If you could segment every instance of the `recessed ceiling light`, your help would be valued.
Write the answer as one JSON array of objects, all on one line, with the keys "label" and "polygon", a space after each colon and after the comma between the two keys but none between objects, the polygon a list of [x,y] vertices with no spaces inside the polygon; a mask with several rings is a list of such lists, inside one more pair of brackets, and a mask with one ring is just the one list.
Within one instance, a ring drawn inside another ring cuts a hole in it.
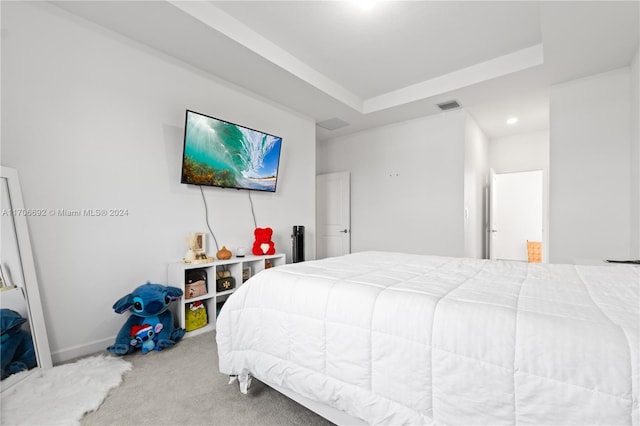
[{"label": "recessed ceiling light", "polygon": [[516,117],[510,117],[510,118],[506,120],[506,123],[509,125],[513,125],[515,124],[520,120]]},{"label": "recessed ceiling light", "polygon": [[374,6],[375,0],[353,0],[353,1],[358,7],[364,11],[368,11],[367,12],[372,10]]}]

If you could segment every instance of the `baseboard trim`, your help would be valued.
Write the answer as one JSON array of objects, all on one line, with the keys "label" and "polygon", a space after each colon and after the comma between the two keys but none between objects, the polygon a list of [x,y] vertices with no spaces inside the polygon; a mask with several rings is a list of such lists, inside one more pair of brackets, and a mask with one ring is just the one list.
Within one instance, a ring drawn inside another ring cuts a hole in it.
[{"label": "baseboard trim", "polygon": [[107,353],[106,348],[115,342],[115,336],[91,342],[87,344],[79,345],[66,349],[54,352],[51,353],[52,361],[54,365],[65,363],[76,359],[102,352]]}]

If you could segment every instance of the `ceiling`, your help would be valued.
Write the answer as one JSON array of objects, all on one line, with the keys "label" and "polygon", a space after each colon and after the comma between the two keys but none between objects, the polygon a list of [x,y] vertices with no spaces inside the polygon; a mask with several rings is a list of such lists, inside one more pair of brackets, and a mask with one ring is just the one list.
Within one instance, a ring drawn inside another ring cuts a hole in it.
[{"label": "ceiling", "polygon": [[[318,141],[390,123],[441,113],[438,103],[455,100],[471,115],[490,139],[518,133],[548,129],[549,90],[552,85],[629,65],[638,49],[640,12],[639,1],[493,1],[366,1],[338,1],[53,1],[57,6],[175,58],[203,71],[307,116],[324,125],[347,124],[333,131],[316,125]],[[519,122],[511,127],[504,122],[510,116],[518,116]]]}]

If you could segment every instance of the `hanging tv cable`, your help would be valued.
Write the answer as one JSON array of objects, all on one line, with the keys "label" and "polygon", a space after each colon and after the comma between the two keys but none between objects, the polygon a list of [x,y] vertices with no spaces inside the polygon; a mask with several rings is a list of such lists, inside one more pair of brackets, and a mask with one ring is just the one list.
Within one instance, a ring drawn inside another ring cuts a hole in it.
[{"label": "hanging tv cable", "polygon": [[209,219],[208,208],[205,196],[201,185],[199,185],[203,200],[205,209],[205,218],[207,226],[216,246],[216,252],[219,251],[219,248],[217,240],[213,232],[209,223]]},{"label": "hanging tv cable", "polygon": [[254,224],[254,228],[257,228],[257,224],[255,215],[254,208],[251,196],[251,191],[247,191],[249,197],[251,208],[252,215]]}]

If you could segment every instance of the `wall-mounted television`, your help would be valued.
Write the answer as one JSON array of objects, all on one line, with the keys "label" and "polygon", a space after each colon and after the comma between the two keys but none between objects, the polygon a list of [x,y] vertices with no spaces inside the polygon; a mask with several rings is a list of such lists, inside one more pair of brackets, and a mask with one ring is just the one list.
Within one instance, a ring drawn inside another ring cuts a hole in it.
[{"label": "wall-mounted television", "polygon": [[230,188],[275,192],[277,182],[282,138],[189,110],[186,110],[183,156],[181,182],[185,184],[203,185]]}]

